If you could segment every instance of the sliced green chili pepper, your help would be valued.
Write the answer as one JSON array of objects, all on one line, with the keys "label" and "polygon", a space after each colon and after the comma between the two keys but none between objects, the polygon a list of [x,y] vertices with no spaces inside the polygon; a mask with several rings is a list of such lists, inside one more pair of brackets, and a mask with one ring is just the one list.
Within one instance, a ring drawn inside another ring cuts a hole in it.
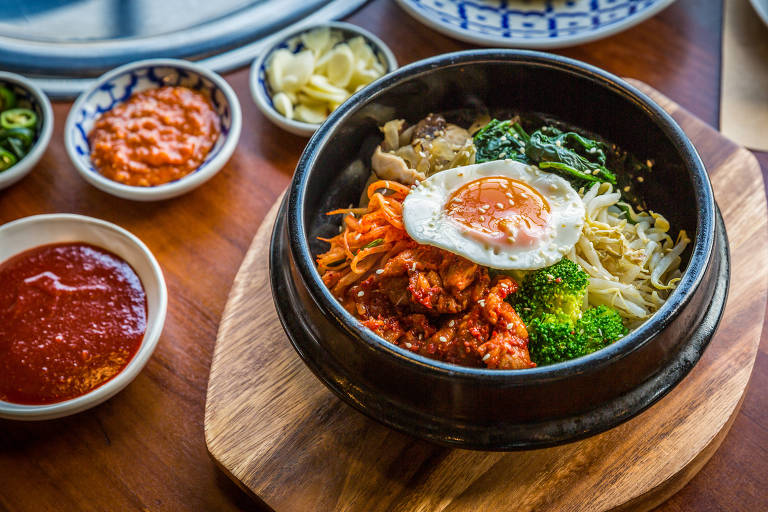
[{"label": "sliced green chili pepper", "polygon": [[37,116],[32,110],[23,108],[16,108],[4,111],[0,115],[0,126],[5,129],[20,128],[29,128],[34,126],[37,121]]},{"label": "sliced green chili pepper", "polygon": [[23,158],[27,152],[25,148],[23,143],[18,139],[11,137],[4,142],[4,146],[12,152],[19,159]]},{"label": "sliced green chili pepper", "polygon": [[0,111],[14,108],[16,105],[16,96],[13,91],[6,87],[0,85]]},{"label": "sliced green chili pepper", "polygon": [[34,141],[35,135],[34,131],[29,128],[14,128],[10,129],[0,129],[0,143],[9,138],[15,138],[20,140],[27,148],[31,146]]},{"label": "sliced green chili pepper", "polygon": [[7,170],[11,167],[17,162],[17,158],[11,153],[3,149],[0,149],[0,172]]}]

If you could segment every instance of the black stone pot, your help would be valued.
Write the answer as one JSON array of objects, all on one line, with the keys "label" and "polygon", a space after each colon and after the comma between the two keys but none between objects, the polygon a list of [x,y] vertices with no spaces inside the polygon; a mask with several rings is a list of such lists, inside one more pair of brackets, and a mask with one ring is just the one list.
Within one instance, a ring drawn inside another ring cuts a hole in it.
[{"label": "black stone pot", "polygon": [[[406,66],[372,84],[341,106],[310,140],[300,160],[273,233],[270,257],[272,289],[279,317],[296,351],[320,380],[346,402],[376,420],[414,436],[445,445],[482,450],[510,450],[545,447],[579,439],[604,431],[638,414],[670,391],[695,365],[715,331],[725,304],[729,277],[728,247],[724,227],[715,206],[711,186],[700,158],[680,127],[652,100],[619,78],[577,61],[543,53],[506,50],[478,50],[442,55]],[[483,108],[493,111],[510,110],[543,113],[598,134],[640,157],[655,160],[653,173],[636,189],[650,208],[664,213],[675,229],[685,229],[694,241],[683,256],[685,269],[681,282],[662,308],[647,322],[617,343],[583,358],[544,367],[513,371],[466,368],[417,356],[374,335],[341,307],[323,284],[315,268],[314,256],[326,249],[316,238],[338,233],[338,218],[328,218],[324,212],[357,202],[368,175],[367,162],[381,137],[378,126],[395,117],[415,122],[430,113]],[[349,165],[359,159],[367,165]]]}]

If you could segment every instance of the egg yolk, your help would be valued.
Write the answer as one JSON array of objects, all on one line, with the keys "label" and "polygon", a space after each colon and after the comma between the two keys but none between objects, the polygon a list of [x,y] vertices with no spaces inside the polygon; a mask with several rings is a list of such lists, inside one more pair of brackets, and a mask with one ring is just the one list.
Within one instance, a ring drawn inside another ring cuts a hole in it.
[{"label": "egg yolk", "polygon": [[464,184],[451,195],[443,208],[448,217],[463,227],[468,228],[467,232],[479,240],[502,246],[531,246],[545,235],[550,217],[550,208],[548,202],[538,191],[521,181],[502,176],[481,178]]}]

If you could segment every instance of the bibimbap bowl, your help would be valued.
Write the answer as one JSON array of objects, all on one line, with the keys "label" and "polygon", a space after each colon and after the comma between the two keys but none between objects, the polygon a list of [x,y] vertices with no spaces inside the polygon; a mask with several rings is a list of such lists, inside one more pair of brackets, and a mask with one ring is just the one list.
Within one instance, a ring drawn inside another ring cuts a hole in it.
[{"label": "bibimbap bowl", "polygon": [[[344,401],[374,419],[408,434],[444,445],[482,450],[511,450],[537,448],[569,442],[607,430],[639,414],[669,392],[695,365],[714,333],[725,305],[729,276],[728,243],[705,169],[691,142],[671,117],[643,93],[615,76],[578,61],[537,52],[506,50],[474,50],[433,57],[401,68],[366,87],[343,104],[314,135],[302,155],[274,228],[270,256],[272,291],[279,317],[295,349],[318,378]],[[686,230],[692,240],[682,257],[683,274],[677,288],[650,319],[622,339],[597,352],[565,362],[523,370],[495,370],[457,366],[416,355],[375,335],[344,309],[323,284],[314,259],[328,247],[316,239],[338,233],[338,218],[324,213],[357,202],[369,174],[370,154],[382,138],[378,127],[391,119],[404,118],[413,124],[430,113],[481,107],[542,113],[597,134],[632,153],[656,161],[652,178],[637,184],[637,190],[652,210],[663,212],[673,226]]]}]

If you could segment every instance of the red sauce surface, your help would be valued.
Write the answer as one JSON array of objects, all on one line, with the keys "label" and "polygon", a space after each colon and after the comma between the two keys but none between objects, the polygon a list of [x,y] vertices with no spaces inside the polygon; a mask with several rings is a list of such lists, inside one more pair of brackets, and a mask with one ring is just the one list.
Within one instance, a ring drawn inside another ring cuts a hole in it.
[{"label": "red sauce surface", "polygon": [[49,404],[80,396],[101,385],[122,371],[138,350],[146,329],[147,307],[144,289],[134,270],[119,257],[103,249],[83,243],[66,243],[41,246],[21,253],[0,264],[0,400],[23,404]]},{"label": "red sauce surface", "polygon": [[167,86],[135,93],[123,103],[106,112],[98,119],[89,135],[92,163],[103,175],[121,183],[137,186],[154,186],[179,179],[198,168],[214,145],[220,133],[220,121],[208,98],[199,92],[180,86]]}]

